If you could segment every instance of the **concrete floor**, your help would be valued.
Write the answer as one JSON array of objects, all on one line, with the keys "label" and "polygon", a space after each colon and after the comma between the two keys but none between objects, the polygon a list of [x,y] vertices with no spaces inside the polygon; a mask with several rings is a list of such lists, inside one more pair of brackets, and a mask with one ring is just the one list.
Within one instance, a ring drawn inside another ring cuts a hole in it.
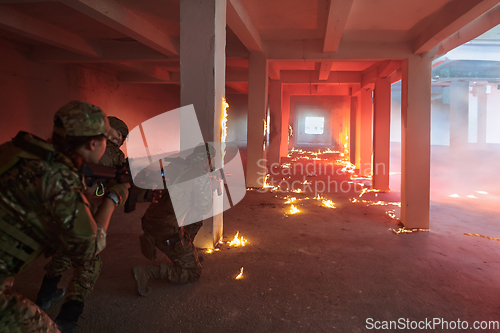
[{"label": "concrete floor", "polygon": [[[337,209],[323,208],[316,199],[301,200],[296,205],[302,213],[285,216],[290,206],[283,197],[291,194],[298,198],[311,197],[311,193],[304,194],[248,191],[242,202],[224,214],[224,235],[231,239],[238,231],[251,243],[243,248],[229,248],[226,244],[217,252],[205,255],[204,272],[199,282],[188,285],[170,285],[161,281],[152,281],[153,292],[146,298],[138,295],[131,270],[133,266],[149,264],[139,251],[140,219],[148,204],[139,204],[135,212],[128,214],[119,211],[113,216],[107,240],[108,247],[102,254],[104,265],[100,279],[87,302],[78,332],[366,332],[376,321],[431,321],[435,318],[448,321],[451,326],[458,321],[468,321],[469,328],[476,321],[500,321],[500,258],[500,242],[480,237],[463,235],[469,233],[500,238],[498,223],[499,197],[491,184],[493,175],[489,178],[491,191],[487,199],[453,198],[447,195],[450,180],[443,177],[446,166],[433,166],[433,181],[430,231],[396,235],[392,230],[399,223],[385,214],[393,206],[369,206],[348,201],[358,193],[326,193],[322,194],[336,203]],[[16,279],[16,289],[33,300],[43,277],[43,266],[48,259],[39,259]],[[387,194],[365,195],[363,199],[393,201],[398,199],[398,191]],[[55,317],[60,306],[59,302],[47,312]],[[447,332],[440,323],[428,331]],[[245,272],[241,280],[234,279],[242,266]],[[442,151],[433,151],[433,158],[442,157]],[[336,176],[338,181],[348,180],[346,176]],[[67,283],[70,277],[68,273],[60,285]],[[396,174],[391,181],[392,186],[398,182]],[[168,262],[163,255],[156,262]],[[307,178],[313,181],[322,179],[317,176]],[[397,171],[397,161],[391,166]],[[406,331],[401,327],[391,331]]]}]

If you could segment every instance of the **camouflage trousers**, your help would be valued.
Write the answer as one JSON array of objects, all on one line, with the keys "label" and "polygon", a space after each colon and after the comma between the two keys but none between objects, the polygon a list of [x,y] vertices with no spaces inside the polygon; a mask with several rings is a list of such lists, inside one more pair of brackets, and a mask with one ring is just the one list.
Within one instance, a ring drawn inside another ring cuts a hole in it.
[{"label": "camouflage trousers", "polygon": [[62,275],[72,265],[74,269],[73,275],[66,292],[65,301],[74,300],[84,302],[93,289],[96,282],[100,274],[102,266],[102,262],[99,255],[94,256],[92,259],[86,261],[82,264],[73,262],[70,258],[61,253],[56,253],[52,258],[52,259],[45,267],[48,277],[51,278]]},{"label": "camouflage trousers", "polygon": [[166,255],[173,262],[174,266],[169,266],[162,264],[160,267],[160,277],[167,280],[172,283],[183,284],[196,281],[200,278],[202,271],[202,267],[199,261],[197,252],[189,236],[182,239],[173,245],[166,245],[166,239],[159,238],[155,238],[155,244],[158,249]]},{"label": "camouflage trousers", "polygon": [[28,299],[16,293],[12,288],[13,279],[10,278],[2,283],[0,291],[0,333],[22,333],[26,332],[41,333],[56,333],[60,332],[56,325],[49,316]]}]

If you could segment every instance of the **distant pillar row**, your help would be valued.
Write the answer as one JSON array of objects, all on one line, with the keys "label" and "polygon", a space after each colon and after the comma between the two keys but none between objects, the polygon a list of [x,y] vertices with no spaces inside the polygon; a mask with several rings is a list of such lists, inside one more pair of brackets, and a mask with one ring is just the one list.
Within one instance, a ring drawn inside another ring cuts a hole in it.
[{"label": "distant pillar row", "polygon": [[252,53],[249,57],[249,77],[248,100],[247,144],[247,156],[246,187],[259,188],[263,186],[266,173],[266,136],[264,131],[264,127],[266,119],[268,91],[268,66],[267,61],[264,55],[259,53]]},{"label": "distant pillar row", "polygon": [[[222,100],[225,94],[225,57],[226,33],[225,29],[226,13],[226,0],[208,0],[204,1],[188,0],[180,0],[180,56],[181,106],[193,104],[195,109],[199,124],[205,141],[213,142],[220,140],[222,113]],[[195,240],[195,246],[203,248],[212,248],[222,236],[223,225],[222,214],[206,219]],[[192,134],[190,130],[190,124],[184,124],[181,118],[181,150],[193,147],[201,142],[192,142]],[[222,197],[214,196],[213,207],[223,207]]]},{"label": "distant pillar row", "polygon": [[373,154],[372,177],[372,187],[383,192],[389,192],[389,173],[390,151],[390,129],[391,107],[391,84],[389,78],[377,78],[375,82],[374,97],[374,114],[373,137]]}]

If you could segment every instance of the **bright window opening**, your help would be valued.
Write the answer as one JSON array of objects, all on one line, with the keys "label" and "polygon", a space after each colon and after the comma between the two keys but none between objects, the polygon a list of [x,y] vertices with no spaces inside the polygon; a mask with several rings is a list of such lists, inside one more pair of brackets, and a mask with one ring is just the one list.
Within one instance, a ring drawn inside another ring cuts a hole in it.
[{"label": "bright window opening", "polygon": [[308,134],[323,134],[324,130],[324,117],[306,117],[305,120],[305,133]]}]

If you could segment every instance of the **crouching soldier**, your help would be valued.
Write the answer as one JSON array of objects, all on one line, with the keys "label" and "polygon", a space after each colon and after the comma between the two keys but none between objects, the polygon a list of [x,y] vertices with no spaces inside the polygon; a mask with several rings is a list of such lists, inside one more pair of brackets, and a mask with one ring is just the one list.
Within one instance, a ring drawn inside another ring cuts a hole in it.
[{"label": "crouching soldier", "polygon": [[155,260],[157,248],[161,251],[172,261],[173,265],[162,264],[158,266],[140,266],[133,269],[134,276],[138,284],[138,290],[141,295],[146,296],[151,292],[147,282],[152,278],[162,279],[172,283],[183,284],[196,281],[201,277],[202,269],[198,255],[193,243],[195,237],[202,225],[203,215],[208,213],[212,206],[212,182],[207,175],[210,171],[212,159],[215,154],[215,149],[207,144],[196,146],[193,153],[185,159],[177,158],[165,167],[165,175],[170,176],[166,184],[171,185],[185,183],[189,186],[169,186],[170,191],[164,190],[160,199],[149,206],[142,218],[142,227],[144,234],[140,238],[142,252],[149,260]]},{"label": "crouching soldier", "polygon": [[[100,108],[81,101],[73,101],[63,106],[55,113],[52,145],[28,133],[21,132],[11,141],[0,146],[0,332],[60,332],[53,321],[38,307],[11,289],[14,276],[43,253],[60,251],[82,265],[104,249],[106,232],[112,214],[116,206],[125,202],[128,192],[129,184],[115,184],[108,192],[94,215],[90,211],[89,203],[84,195],[85,185],[80,171],[84,163],[97,163],[106,149],[106,141],[115,131],[111,129],[106,116]],[[68,311],[77,309],[78,304],[67,304]]]}]

